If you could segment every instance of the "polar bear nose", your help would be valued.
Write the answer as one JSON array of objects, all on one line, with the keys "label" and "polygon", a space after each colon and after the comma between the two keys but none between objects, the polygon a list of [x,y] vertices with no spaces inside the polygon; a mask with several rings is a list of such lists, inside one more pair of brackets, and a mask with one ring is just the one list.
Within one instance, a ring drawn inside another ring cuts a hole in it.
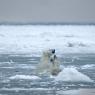
[{"label": "polar bear nose", "polygon": [[52,53],[54,54],[55,53],[55,49],[52,49]]}]

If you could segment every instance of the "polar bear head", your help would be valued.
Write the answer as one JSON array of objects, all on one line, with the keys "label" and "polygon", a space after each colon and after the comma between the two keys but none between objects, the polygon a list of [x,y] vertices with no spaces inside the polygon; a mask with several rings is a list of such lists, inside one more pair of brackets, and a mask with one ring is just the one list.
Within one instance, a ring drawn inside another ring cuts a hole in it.
[{"label": "polar bear head", "polygon": [[55,49],[50,49],[43,51],[43,52],[42,56],[48,58],[46,57],[50,58],[54,53],[55,55]]},{"label": "polar bear head", "polygon": [[49,49],[44,51],[43,50],[42,56],[40,61],[42,62],[40,63],[46,64],[50,63],[50,59],[52,55],[53,56],[55,53],[55,49]]}]

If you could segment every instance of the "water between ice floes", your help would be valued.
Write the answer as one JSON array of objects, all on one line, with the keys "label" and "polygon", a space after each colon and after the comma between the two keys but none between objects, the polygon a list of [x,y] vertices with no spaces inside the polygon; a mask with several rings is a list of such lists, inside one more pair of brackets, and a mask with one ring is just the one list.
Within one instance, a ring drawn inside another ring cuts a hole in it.
[{"label": "water between ice floes", "polygon": [[[2,54],[1,56],[0,54],[0,93],[1,95],[5,94],[12,95],[14,92],[14,95],[20,94],[21,95],[31,94],[32,93],[34,95],[42,95],[47,94],[51,95],[61,91],[67,90],[71,90],[81,88],[95,88],[95,55],[93,54],[65,54],[60,56],[60,60],[61,64],[62,72],[60,72],[58,76],[55,77],[46,75],[36,75],[35,72],[36,67],[40,59],[40,57],[36,57],[29,55],[25,55],[21,54],[17,55],[6,54]],[[73,62],[72,60],[73,58]]]}]

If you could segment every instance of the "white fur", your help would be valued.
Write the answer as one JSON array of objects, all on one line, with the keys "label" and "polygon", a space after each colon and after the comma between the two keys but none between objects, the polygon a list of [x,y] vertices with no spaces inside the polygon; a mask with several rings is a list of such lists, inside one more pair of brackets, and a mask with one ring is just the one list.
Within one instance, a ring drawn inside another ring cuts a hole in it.
[{"label": "white fur", "polygon": [[[51,57],[53,61],[52,63],[51,61],[50,71],[52,75],[56,75],[61,71],[60,67],[60,63],[57,57],[52,57],[51,55]],[[54,54],[53,56],[55,56]]]},{"label": "white fur", "polygon": [[[60,68],[58,58],[56,58],[58,57],[54,58],[55,54],[53,54],[51,50],[47,50],[43,52],[40,62],[37,67],[37,72],[40,73],[45,73],[49,74],[56,75],[60,72]],[[52,58],[52,63],[51,61]]]}]

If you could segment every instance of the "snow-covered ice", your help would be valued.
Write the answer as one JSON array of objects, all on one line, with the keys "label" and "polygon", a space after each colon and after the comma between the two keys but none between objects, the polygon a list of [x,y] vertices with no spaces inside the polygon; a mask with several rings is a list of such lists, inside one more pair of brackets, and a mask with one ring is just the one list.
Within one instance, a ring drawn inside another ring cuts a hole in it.
[{"label": "snow-covered ice", "polygon": [[77,82],[92,82],[94,81],[89,78],[89,77],[82,73],[78,71],[76,70],[78,69],[72,68],[65,68],[57,75],[59,76],[55,77],[55,81],[64,81]]},{"label": "snow-covered ice", "polygon": [[48,25],[50,26],[42,25],[44,26],[38,25],[32,25],[14,26],[7,26],[1,25],[0,28],[0,52],[3,53],[30,53],[35,54],[37,55],[41,53],[43,49],[51,48],[55,48],[56,49],[58,53],[91,53],[95,52],[95,26],[93,25],[59,25]]},{"label": "snow-covered ice", "polygon": [[9,79],[13,80],[14,79],[22,79],[27,80],[27,79],[31,80],[42,79],[40,77],[33,75],[13,75],[15,76],[11,76]]}]

